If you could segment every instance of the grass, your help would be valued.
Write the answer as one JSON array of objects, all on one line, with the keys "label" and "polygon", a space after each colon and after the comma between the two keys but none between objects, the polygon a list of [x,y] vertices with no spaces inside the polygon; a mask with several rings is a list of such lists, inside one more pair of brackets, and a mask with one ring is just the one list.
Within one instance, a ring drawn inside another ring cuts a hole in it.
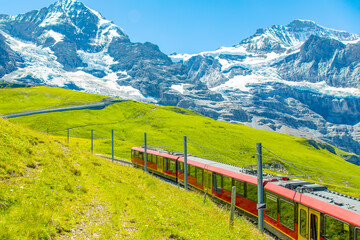
[{"label": "grass", "polygon": [[[33,110],[54,108],[78,105],[91,102],[96,102],[100,101],[106,97],[94,94],[84,94],[80,92],[62,89],[61,88],[41,87],[29,87],[27,88],[0,88],[0,115],[2,115],[20,112]],[[10,98],[13,101],[9,101]]]},{"label": "grass", "polygon": [[24,128],[18,126],[0,118],[0,150],[0,239],[92,239],[96,238],[103,239],[226,239],[266,239],[248,222],[241,218],[236,218],[234,229],[228,229],[229,212],[217,206],[209,200],[204,204],[202,195],[192,192],[187,192],[144,173],[140,170],[129,167],[121,166],[106,160],[98,158],[80,149],[75,144],[65,145],[59,139]]},{"label": "grass", "polygon": [[[148,145],[174,151],[183,151],[183,136],[188,136],[188,153],[223,162],[240,166],[247,166],[256,164],[256,143],[260,142],[278,156],[276,156],[263,149],[265,163],[282,166],[286,170],[280,174],[301,175],[306,174],[315,176],[303,178],[322,184],[328,185],[330,189],[338,191],[359,197],[360,181],[360,167],[345,161],[341,155],[349,154],[338,149],[330,147],[330,151],[323,147],[316,148],[310,144],[308,139],[293,137],[288,135],[253,129],[242,125],[216,121],[202,116],[191,111],[174,107],[161,107],[156,105],[146,104],[130,101],[114,104],[102,110],[83,110],[36,115],[13,119],[14,122],[42,131],[49,127],[50,134],[65,137],[66,129],[70,128],[71,141],[78,143],[81,148],[90,150],[90,130],[94,129],[95,142],[95,152],[107,155],[111,155],[111,128],[115,133],[115,156],[130,160],[130,147],[143,145],[144,132],[148,133]],[[279,169],[267,170],[277,173]]]}]

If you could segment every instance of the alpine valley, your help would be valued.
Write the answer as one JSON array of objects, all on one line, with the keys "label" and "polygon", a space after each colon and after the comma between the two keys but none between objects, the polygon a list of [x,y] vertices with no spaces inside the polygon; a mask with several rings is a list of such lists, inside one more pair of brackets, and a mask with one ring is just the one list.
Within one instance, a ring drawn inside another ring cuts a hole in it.
[{"label": "alpine valley", "polygon": [[[253,35],[232,47],[222,47],[216,50],[197,54],[173,54],[168,56],[160,51],[158,46],[151,43],[133,43],[123,30],[97,12],[74,0],[60,0],[49,7],[14,16],[0,15],[0,81],[14,83],[56,86],[93,93],[165,105],[171,105],[189,109],[218,120],[240,123],[256,128],[310,138],[327,142],[345,150],[360,154],[360,91],[358,86],[360,82],[360,35],[324,28],[309,20],[295,20],[286,26],[275,25],[265,29],[260,29]],[[347,159],[356,164],[360,164],[358,158]]]}]

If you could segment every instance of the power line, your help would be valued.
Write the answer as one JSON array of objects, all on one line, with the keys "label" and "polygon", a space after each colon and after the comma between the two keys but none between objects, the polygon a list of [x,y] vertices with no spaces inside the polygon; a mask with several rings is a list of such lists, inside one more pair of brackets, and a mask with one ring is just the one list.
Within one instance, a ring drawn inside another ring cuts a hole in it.
[{"label": "power line", "polygon": [[282,158],[265,147],[263,145],[262,148],[263,148],[269,152],[270,153],[274,155],[282,161],[283,161],[288,164],[302,173],[306,176],[307,176],[307,174],[301,170],[291,164],[287,161]]}]

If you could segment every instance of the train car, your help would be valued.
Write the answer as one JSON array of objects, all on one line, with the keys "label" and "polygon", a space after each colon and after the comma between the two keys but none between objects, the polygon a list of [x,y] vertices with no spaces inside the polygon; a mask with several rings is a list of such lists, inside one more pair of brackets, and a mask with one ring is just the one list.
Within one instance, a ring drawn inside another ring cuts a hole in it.
[{"label": "train car", "polygon": [[[292,180],[286,177],[264,174],[264,202],[268,203],[264,216],[265,228],[272,233],[282,239],[317,240],[360,240],[360,199],[329,190],[324,186],[296,179]],[[236,186],[236,199],[235,204],[239,212],[256,222],[258,212],[256,208],[257,200],[257,182],[256,171],[243,168],[193,156],[188,156],[187,161],[188,186],[201,191],[205,191],[214,198],[226,203],[231,203],[231,192],[232,186]],[[184,185],[184,159],[183,154],[169,152],[159,149],[146,150],[148,162],[147,167],[149,171]],[[140,168],[144,168],[144,147],[132,148],[132,162]]]}]

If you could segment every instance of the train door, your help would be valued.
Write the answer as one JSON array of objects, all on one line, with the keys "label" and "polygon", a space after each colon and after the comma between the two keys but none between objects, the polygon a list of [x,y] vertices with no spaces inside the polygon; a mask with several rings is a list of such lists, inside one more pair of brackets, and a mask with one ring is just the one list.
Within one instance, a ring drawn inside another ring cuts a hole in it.
[{"label": "train door", "polygon": [[212,190],[212,172],[210,171],[205,170],[204,172],[205,174],[204,183],[204,187],[205,191],[207,188],[207,193],[210,194],[211,194]]},{"label": "train door", "polygon": [[312,209],[309,209],[309,225],[310,240],[320,240],[320,213]]},{"label": "train door", "polygon": [[298,239],[301,240],[320,240],[320,213],[314,210],[299,204],[298,223]]},{"label": "train door", "polygon": [[309,237],[308,230],[309,230],[308,227],[309,226],[308,221],[308,208],[304,206],[299,204],[298,224],[299,233],[298,234],[298,239],[301,240],[308,240],[308,235]]},{"label": "train door", "polygon": [[163,166],[164,158],[159,156],[158,155],[157,160],[158,171],[163,172]]}]

